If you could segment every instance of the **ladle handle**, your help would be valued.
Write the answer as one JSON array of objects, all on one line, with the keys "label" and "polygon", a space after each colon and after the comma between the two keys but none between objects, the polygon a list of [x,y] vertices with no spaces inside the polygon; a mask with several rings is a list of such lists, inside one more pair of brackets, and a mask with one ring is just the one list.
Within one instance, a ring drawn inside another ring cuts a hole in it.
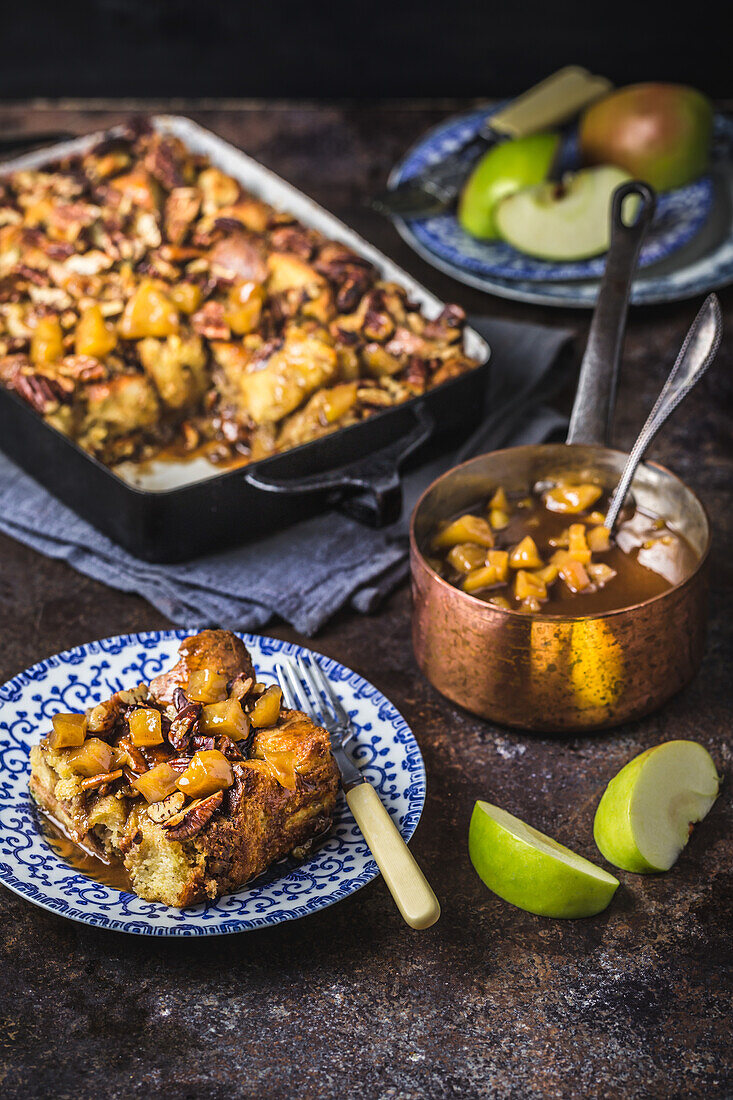
[{"label": "ladle handle", "polygon": [[[631,285],[642,241],[655,210],[656,198],[653,189],[643,182],[629,181],[614,190],[611,215],[611,239],[604,272],[583,359],[567,437],[567,443],[608,445],[611,430],[619,366],[624,337]],[[640,206],[632,225],[623,222],[622,211],[624,200],[634,194],[639,196]]]},{"label": "ladle handle", "polygon": [[648,447],[664,423],[711,365],[719,347],[722,335],[722,321],[719,300],[715,294],[710,294],[704,302],[688,332],[671,372],[630,453],[620,480],[611,498],[604,525],[612,531],[629,489],[636,469]]}]

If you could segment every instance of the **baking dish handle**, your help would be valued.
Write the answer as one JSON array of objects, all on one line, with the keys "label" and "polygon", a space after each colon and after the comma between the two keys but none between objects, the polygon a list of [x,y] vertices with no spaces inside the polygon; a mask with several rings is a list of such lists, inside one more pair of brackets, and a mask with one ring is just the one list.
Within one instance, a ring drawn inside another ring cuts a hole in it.
[{"label": "baking dish handle", "polygon": [[383,448],[352,462],[335,469],[298,478],[275,478],[258,471],[247,472],[244,479],[252,486],[267,492],[285,495],[298,495],[316,493],[333,493],[340,509],[366,525],[374,527],[384,526],[396,521],[399,517],[402,505],[402,490],[399,471],[403,462],[432,435],[435,425],[433,417],[424,405],[417,405],[410,410],[416,422],[411,430]]}]

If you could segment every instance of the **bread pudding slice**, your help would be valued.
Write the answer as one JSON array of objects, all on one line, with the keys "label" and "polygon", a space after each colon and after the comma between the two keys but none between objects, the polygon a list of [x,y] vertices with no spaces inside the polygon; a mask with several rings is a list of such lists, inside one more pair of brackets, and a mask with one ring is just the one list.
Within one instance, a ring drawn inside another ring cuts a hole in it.
[{"label": "bread pudding slice", "polygon": [[118,693],[83,714],[56,714],[53,731],[32,749],[30,791],[38,804],[76,844],[106,861],[121,860],[137,895],[180,908],[233,891],[290,853],[301,857],[332,824],[339,779],[327,733],[303,713],[282,708],[280,688],[257,682],[249,653],[238,636],[222,630],[206,630],[181,642],[178,663],[152,681]]}]

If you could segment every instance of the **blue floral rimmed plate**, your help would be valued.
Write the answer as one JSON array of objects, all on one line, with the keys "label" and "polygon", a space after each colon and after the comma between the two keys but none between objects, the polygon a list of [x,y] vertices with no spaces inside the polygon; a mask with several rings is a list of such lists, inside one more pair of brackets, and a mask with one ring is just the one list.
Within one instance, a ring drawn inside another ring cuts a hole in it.
[{"label": "blue floral rimmed plate", "polygon": [[[437,257],[476,275],[528,281],[560,281],[601,277],[605,264],[605,257],[601,256],[582,261],[554,263],[524,255],[502,241],[480,241],[467,234],[459,224],[453,211],[423,219],[414,219],[405,224],[418,243]],[[659,195],[654,220],[648,231],[638,262],[639,269],[661,261],[686,244],[700,231],[712,208],[713,186],[710,177],[705,177],[687,186]],[[391,186],[418,173],[430,164],[443,159],[476,134],[487,115],[486,110],[478,110],[451,118],[425,134],[409,152],[390,177]],[[563,146],[561,170],[568,170],[578,164],[576,141],[571,137]]]},{"label": "blue floral rimmed plate", "polygon": [[[377,867],[341,795],[332,832],[309,860],[294,867],[282,863],[236,892],[209,903],[178,910],[97,883],[72,868],[53,851],[40,830],[38,816],[28,791],[30,748],[48,731],[54,712],[82,710],[126,686],[150,679],[175,661],[179,642],[189,632],[180,630],[127,635],[91,642],[43,660],[0,687],[0,882],[33,903],[65,917],[102,928],[143,935],[192,936],[232,933],[273,925],[318,911],[352,894],[379,874]],[[371,683],[332,659],[318,657],[357,728],[349,750],[358,766],[377,791],[407,841],[417,826],[425,800],[425,772],[420,750],[403,717]],[[275,681],[274,664],[282,654],[309,654],[301,647],[263,636],[241,635],[264,682]]]},{"label": "blue floral rimmed plate", "polygon": [[[633,304],[652,304],[681,300],[703,294],[733,282],[733,172],[730,167],[733,149],[733,121],[722,115],[715,115],[712,174],[704,181],[706,193],[709,187],[710,204],[705,215],[685,222],[686,228],[663,259],[661,253],[633,281],[631,298]],[[531,277],[522,277],[517,265],[511,265],[512,277],[499,276],[466,261],[459,247],[444,255],[435,250],[429,236],[416,232],[423,222],[395,219],[396,228],[409,245],[427,262],[463,283],[503,298],[551,306],[591,308],[596,304],[600,275],[560,279],[557,273],[540,279],[535,276],[545,267],[560,267],[539,261],[530,261],[539,266]],[[443,128],[439,126],[419,141],[390,175],[391,184],[401,179],[411,154],[420,149],[424,141]],[[450,119],[443,126],[471,117],[485,117],[485,111]],[[565,151],[565,164],[573,160],[572,140]],[[460,230],[454,217],[450,215],[465,240],[473,241]],[[591,261],[603,268],[604,257]],[[518,257],[507,245],[496,244]],[[697,229],[690,233],[692,222],[699,222]],[[490,246],[472,241],[479,249]]]}]

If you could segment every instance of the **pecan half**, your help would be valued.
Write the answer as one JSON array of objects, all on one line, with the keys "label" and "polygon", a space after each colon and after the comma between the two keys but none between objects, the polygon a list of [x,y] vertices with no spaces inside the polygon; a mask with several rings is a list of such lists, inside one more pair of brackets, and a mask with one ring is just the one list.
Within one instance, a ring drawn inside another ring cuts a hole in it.
[{"label": "pecan half", "polygon": [[182,161],[182,151],[176,139],[156,133],[151,137],[144,159],[144,164],[148,171],[169,191],[178,188],[185,182]]},{"label": "pecan half", "polygon": [[[241,761],[245,758],[237,743],[232,740],[228,735],[222,735],[218,740],[216,747],[231,761]],[[212,748],[214,747],[212,742]]]},{"label": "pecan half", "polygon": [[147,810],[148,816],[155,822],[161,824],[166,822],[173,818],[182,808],[185,802],[185,795],[179,791],[175,791],[163,800],[148,805]]},{"label": "pecan half", "polygon": [[216,793],[204,799],[193,802],[183,811],[177,814],[164,824],[169,839],[178,841],[190,839],[198,834],[208,823],[223,801],[223,791],[217,791]]},{"label": "pecan half", "polygon": [[196,729],[202,708],[201,703],[187,703],[177,714],[171,723],[167,738],[172,747],[179,753],[184,751]]},{"label": "pecan half", "polygon": [[83,791],[89,791],[121,778],[123,774],[123,770],[121,768],[108,773],[103,773],[95,776],[89,777],[81,781],[80,788]]},{"label": "pecan half", "polygon": [[136,779],[150,769],[140,749],[133,745],[129,737],[125,737],[121,737],[117,745],[118,750],[122,750],[125,754],[127,758],[127,767],[125,767],[125,774],[127,775],[129,770]]},{"label": "pecan half", "polygon": [[189,704],[189,700],[182,688],[178,687],[173,691],[173,702],[176,712],[180,712]]},{"label": "pecan half", "polygon": [[214,301],[209,301],[202,308],[192,315],[191,322],[194,331],[210,340],[227,341],[230,337],[230,329],[224,318],[224,307],[222,303]]},{"label": "pecan half", "polygon": [[231,680],[227,686],[228,695],[233,698],[240,701],[244,699],[254,684],[253,678],[241,672],[238,676]]},{"label": "pecan half", "polygon": [[295,254],[300,258],[307,261],[311,259],[314,249],[313,242],[304,227],[293,225],[288,226],[281,226],[273,230],[270,237],[270,244],[275,250]]},{"label": "pecan half", "polygon": [[190,742],[190,747],[198,751],[215,749],[215,738],[211,736],[199,735],[193,735]]}]

